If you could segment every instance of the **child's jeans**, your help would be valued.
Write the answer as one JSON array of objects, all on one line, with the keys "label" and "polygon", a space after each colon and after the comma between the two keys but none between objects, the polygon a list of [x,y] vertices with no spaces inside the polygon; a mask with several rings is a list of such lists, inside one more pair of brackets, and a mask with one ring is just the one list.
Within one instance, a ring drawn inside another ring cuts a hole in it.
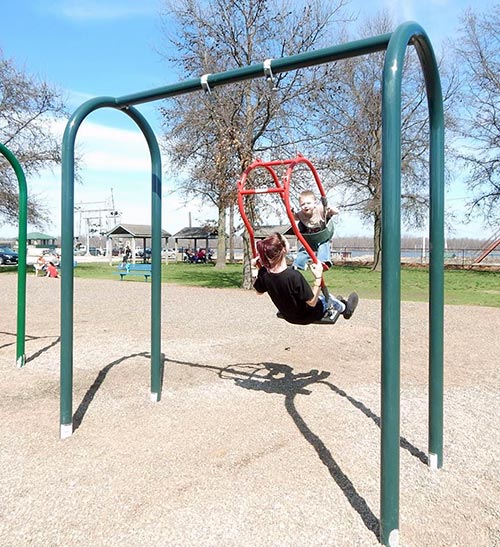
[{"label": "child's jeans", "polygon": [[[314,246],[311,247],[315,253],[319,261],[322,262],[331,261],[330,250],[330,241],[322,242],[315,250]],[[305,249],[301,246],[298,251],[293,263],[293,266],[301,270],[305,270],[307,263],[311,258]]]}]

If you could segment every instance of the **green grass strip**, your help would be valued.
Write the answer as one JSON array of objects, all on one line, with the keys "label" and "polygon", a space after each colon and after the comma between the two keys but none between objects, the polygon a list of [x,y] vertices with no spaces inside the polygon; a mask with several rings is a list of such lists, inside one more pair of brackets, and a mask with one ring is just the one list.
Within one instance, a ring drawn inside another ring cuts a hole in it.
[{"label": "green grass strip", "polygon": [[[445,288],[445,303],[456,305],[472,305],[500,307],[500,272],[492,271],[460,270],[445,270],[444,278]],[[212,265],[200,264],[171,263],[162,265],[162,283],[213,288],[240,288],[242,281],[242,264],[227,264],[226,269],[217,269]],[[368,267],[342,266],[335,266],[325,273],[325,280],[330,291],[334,294],[346,295],[353,291],[357,292],[362,299],[381,299],[381,272],[372,272]],[[427,268],[401,267],[401,296],[403,301],[428,301],[429,276]],[[101,262],[79,263],[75,269],[75,278],[112,279],[120,283],[120,277],[114,273],[117,268],[116,264],[112,266]],[[143,277],[132,277],[121,282],[144,282]],[[8,272],[15,273],[16,267],[1,267],[0,272]],[[310,273],[305,272],[306,279],[311,280]]]}]

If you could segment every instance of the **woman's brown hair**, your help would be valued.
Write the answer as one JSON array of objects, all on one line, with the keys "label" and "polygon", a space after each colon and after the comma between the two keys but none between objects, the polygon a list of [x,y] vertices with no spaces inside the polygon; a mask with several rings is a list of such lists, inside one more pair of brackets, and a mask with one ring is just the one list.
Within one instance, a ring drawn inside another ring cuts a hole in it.
[{"label": "woman's brown hair", "polygon": [[264,239],[257,241],[256,245],[261,264],[268,269],[272,268],[280,262],[287,251],[285,238],[280,234],[276,232]]}]

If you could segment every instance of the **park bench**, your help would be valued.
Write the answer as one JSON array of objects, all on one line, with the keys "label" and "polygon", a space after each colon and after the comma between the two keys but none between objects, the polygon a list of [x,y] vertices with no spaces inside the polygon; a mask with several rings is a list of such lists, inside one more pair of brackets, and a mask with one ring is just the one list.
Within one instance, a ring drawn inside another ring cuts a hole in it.
[{"label": "park bench", "polygon": [[151,264],[131,264],[127,264],[125,265],[121,264],[117,267],[117,271],[115,273],[120,275],[120,280],[123,280],[124,277],[128,275],[135,276],[139,276],[143,275],[146,282],[151,275]]}]

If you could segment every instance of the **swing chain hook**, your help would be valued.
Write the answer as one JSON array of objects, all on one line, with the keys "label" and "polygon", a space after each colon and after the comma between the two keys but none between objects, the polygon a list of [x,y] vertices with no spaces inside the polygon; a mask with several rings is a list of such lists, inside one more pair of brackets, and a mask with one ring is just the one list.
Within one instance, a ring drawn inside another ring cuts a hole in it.
[{"label": "swing chain hook", "polygon": [[265,78],[269,85],[272,91],[277,91],[278,88],[277,88],[271,66],[272,59],[266,59],[263,64],[263,67]]},{"label": "swing chain hook", "polygon": [[210,75],[210,73],[206,73],[208,74],[205,74],[200,77],[200,83],[203,90],[209,95],[211,95],[211,90],[208,82],[208,78]]}]

